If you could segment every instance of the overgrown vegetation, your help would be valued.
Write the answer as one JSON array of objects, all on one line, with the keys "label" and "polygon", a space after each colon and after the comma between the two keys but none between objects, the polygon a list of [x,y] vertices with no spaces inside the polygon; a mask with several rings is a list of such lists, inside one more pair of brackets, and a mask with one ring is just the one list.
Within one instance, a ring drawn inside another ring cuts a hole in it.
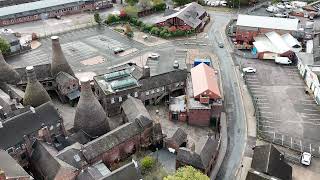
[{"label": "overgrown vegetation", "polygon": [[141,168],[142,173],[145,174],[151,170],[154,166],[156,162],[156,161],[153,157],[149,156],[146,156],[140,160]]},{"label": "overgrown vegetation", "polygon": [[99,24],[99,26],[102,22],[102,20],[99,13],[97,12],[94,13],[94,18],[95,22]]},{"label": "overgrown vegetation", "polygon": [[10,52],[10,45],[5,39],[1,38],[0,39],[0,52],[2,52],[2,54],[6,54]]},{"label": "overgrown vegetation", "polygon": [[167,176],[162,180],[209,180],[210,178],[206,175],[191,166],[186,166],[178,169],[175,174]]}]

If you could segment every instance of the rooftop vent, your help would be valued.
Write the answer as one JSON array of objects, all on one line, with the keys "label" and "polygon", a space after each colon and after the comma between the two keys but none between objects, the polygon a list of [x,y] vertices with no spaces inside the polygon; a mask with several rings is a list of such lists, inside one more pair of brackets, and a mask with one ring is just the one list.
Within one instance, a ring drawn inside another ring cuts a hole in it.
[{"label": "rooftop vent", "polygon": [[137,81],[135,79],[131,78],[123,80],[121,80],[112,82],[111,85],[112,89],[117,90],[133,86],[137,84]]},{"label": "rooftop vent", "polygon": [[127,70],[123,70],[119,71],[106,74],[104,76],[107,81],[110,81],[121,78],[126,77],[130,75],[129,70],[125,69]]}]

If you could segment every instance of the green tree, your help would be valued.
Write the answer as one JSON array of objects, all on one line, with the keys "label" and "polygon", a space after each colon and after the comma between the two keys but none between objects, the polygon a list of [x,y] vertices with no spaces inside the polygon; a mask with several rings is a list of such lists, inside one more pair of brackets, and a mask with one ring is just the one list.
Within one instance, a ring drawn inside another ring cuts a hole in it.
[{"label": "green tree", "polygon": [[181,6],[192,2],[192,0],[171,0],[176,4],[174,5]]},{"label": "green tree", "polygon": [[102,21],[102,20],[99,13],[97,12],[94,13],[94,18],[95,22],[99,24],[100,25]]},{"label": "green tree", "polygon": [[124,10],[126,14],[130,17],[138,17],[138,9],[136,7],[132,6],[126,6]]},{"label": "green tree", "polygon": [[153,5],[156,6],[154,5],[164,4],[165,3],[164,0],[152,0]]},{"label": "green tree", "polygon": [[125,0],[125,2],[132,6],[136,4],[136,2],[137,4],[139,0]]},{"label": "green tree", "polygon": [[145,156],[144,158],[140,160],[141,167],[142,173],[145,173],[151,170],[154,166],[156,162],[156,161],[153,157],[149,156]]},{"label": "green tree", "polygon": [[139,0],[139,5],[143,10],[148,9],[150,9],[152,6],[152,2],[149,0]]},{"label": "green tree", "polygon": [[9,53],[10,49],[10,45],[5,39],[1,38],[0,39],[0,51],[4,54]]},{"label": "green tree", "polygon": [[167,176],[162,180],[210,180],[210,178],[209,177],[198,170],[197,170],[191,166],[184,166],[186,167],[179,168],[176,172],[175,174]]},{"label": "green tree", "polygon": [[227,2],[230,7],[238,8],[240,4],[240,8],[241,6],[245,6],[249,5],[250,1],[253,1],[251,0],[228,0]]}]

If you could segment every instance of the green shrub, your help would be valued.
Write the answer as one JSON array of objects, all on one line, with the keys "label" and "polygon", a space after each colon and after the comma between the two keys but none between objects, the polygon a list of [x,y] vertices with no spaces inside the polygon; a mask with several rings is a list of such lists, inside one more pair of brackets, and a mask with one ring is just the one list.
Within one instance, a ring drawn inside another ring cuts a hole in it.
[{"label": "green shrub", "polygon": [[152,27],[150,31],[151,34],[155,35],[159,35],[160,31],[161,30],[157,27]]},{"label": "green shrub", "polygon": [[150,171],[154,166],[156,162],[154,158],[150,156],[145,156],[144,158],[140,160],[141,168],[142,172],[144,173]]}]

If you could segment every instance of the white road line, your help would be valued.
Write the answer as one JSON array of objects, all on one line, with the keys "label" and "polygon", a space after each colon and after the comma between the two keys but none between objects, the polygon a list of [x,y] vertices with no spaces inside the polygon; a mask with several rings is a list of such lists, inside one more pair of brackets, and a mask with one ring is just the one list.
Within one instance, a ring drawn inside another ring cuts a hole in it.
[{"label": "white road line", "polygon": [[272,107],[264,106],[259,106],[260,109],[270,109]]},{"label": "white road line", "polygon": [[314,114],[302,113],[304,116],[320,116],[320,114]]},{"label": "white road line", "polygon": [[319,155],[320,153],[320,147],[319,145],[318,149]]},{"label": "white road line", "polygon": [[304,109],[304,111],[309,111],[316,112],[320,112],[319,110],[313,109]]},{"label": "white road line", "polygon": [[263,104],[268,105],[270,103],[263,102],[259,102],[259,101],[255,103],[259,104]]},{"label": "white road line", "polygon": [[291,143],[290,147],[292,148],[292,144],[293,142],[292,137],[290,137],[291,139]]},{"label": "white road line", "polygon": [[282,137],[282,145],[283,147],[284,136],[283,134]]},{"label": "white road line", "polygon": [[259,112],[262,113],[267,113],[271,114],[273,112],[261,111]]},{"label": "white road line", "polygon": [[275,136],[275,132],[272,133],[274,133],[273,138],[272,142],[273,141],[274,143]]},{"label": "white road line", "polygon": [[303,152],[302,145],[302,141],[300,139],[300,148],[301,152]]}]

